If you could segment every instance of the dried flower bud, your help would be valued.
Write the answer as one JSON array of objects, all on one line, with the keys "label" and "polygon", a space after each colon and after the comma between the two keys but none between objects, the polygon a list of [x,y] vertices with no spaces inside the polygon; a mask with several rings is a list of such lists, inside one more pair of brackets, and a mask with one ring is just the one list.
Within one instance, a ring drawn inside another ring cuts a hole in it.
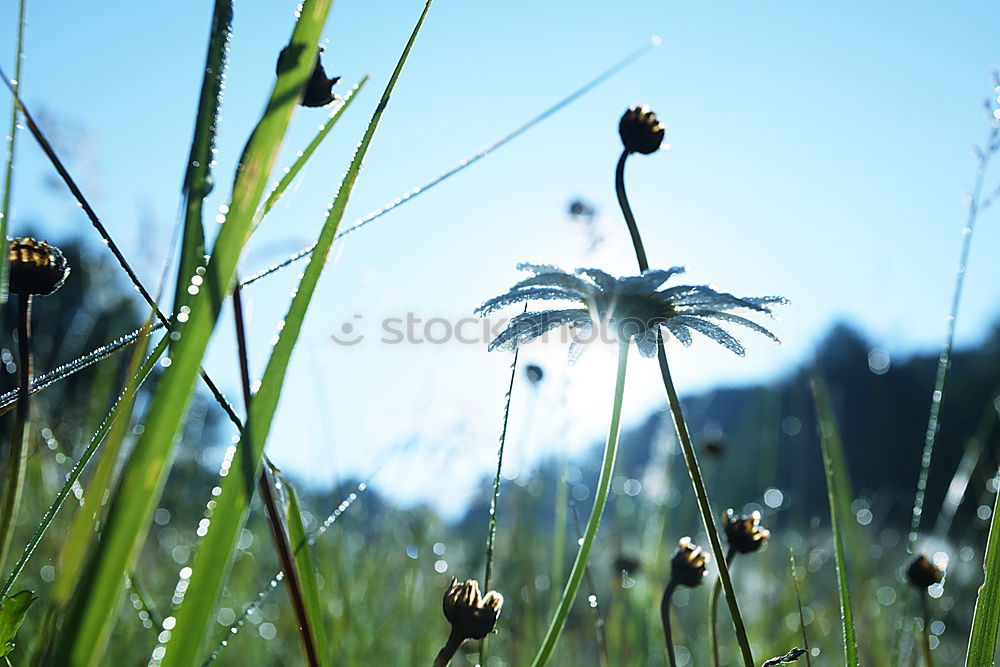
[{"label": "dried flower bud", "polygon": [[533,385],[539,384],[544,379],[544,372],[541,366],[534,364],[529,364],[525,369],[525,374],[529,382]]},{"label": "dried flower bud", "polygon": [[619,133],[625,149],[630,153],[635,152],[646,154],[650,154],[659,150],[665,135],[665,128],[656,117],[655,113],[645,106],[632,106],[622,117],[619,124]]},{"label": "dried flower bud", "polygon": [[690,537],[682,537],[679,542],[678,547],[671,560],[672,572],[672,577],[677,583],[689,587],[696,587],[701,584],[707,572],[707,564],[710,557],[699,547],[694,545]]},{"label": "dried flower bud", "polygon": [[777,667],[780,665],[789,664],[793,662],[797,662],[799,658],[807,653],[806,650],[799,648],[794,648],[785,655],[773,658],[763,663],[762,667]]},{"label": "dried flower bud", "polygon": [[754,511],[750,516],[738,515],[731,509],[727,509],[723,519],[725,533],[730,547],[739,553],[750,553],[760,548],[770,536],[769,531],[759,526],[761,515],[759,511]]},{"label": "dried flower bud", "polygon": [[907,576],[911,584],[918,588],[926,589],[933,585],[942,582],[945,573],[923,555],[919,555],[910,565],[907,571]]},{"label": "dried flower bud", "polygon": [[[300,105],[307,107],[321,107],[326,106],[337,99],[331,88],[340,81],[340,77],[328,78],[320,60],[320,55],[324,49],[320,47],[316,57],[315,67],[304,90]],[[285,47],[279,55],[276,71],[280,74],[287,65],[285,61],[290,53],[289,47]]]},{"label": "dried flower bud", "polygon": [[23,295],[48,295],[58,289],[64,282],[70,273],[70,269],[64,256],[60,250],[44,241],[38,241],[29,237],[8,240],[8,253],[10,265],[9,284],[9,291],[14,294]]},{"label": "dried flower bud", "polygon": [[466,639],[481,639],[494,630],[503,602],[503,596],[492,590],[482,597],[477,580],[470,580],[463,582],[454,579],[443,597],[443,610],[446,617],[451,624],[453,633]]}]

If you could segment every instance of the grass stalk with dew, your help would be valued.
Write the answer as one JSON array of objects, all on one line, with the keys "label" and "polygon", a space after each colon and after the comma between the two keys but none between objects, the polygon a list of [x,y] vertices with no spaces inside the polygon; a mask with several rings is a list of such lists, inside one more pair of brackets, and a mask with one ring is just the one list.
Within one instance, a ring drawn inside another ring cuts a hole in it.
[{"label": "grass stalk with dew", "polygon": [[[154,650],[153,660],[167,666],[193,664],[199,655],[206,631],[231,563],[231,555],[246,518],[261,463],[264,446],[279,399],[289,362],[336,233],[366,155],[399,77],[431,6],[427,1],[402,52],[343,179],[322,228],[314,257],[304,271],[286,315],[282,322],[258,391],[251,404],[247,423],[235,452],[235,469],[222,480],[220,494],[216,499],[211,519],[195,555],[186,594],[176,613],[176,621],[171,633],[169,646],[161,645]],[[306,56],[312,64],[315,52]]]},{"label": "grass stalk with dew", "polygon": [[57,660],[81,667],[100,664],[122,597],[124,575],[134,566],[170,467],[177,432],[193,393],[203,356],[236,273],[236,266],[250,233],[253,216],[261,198],[295,106],[313,68],[318,41],[330,7],[330,0],[306,0],[301,6],[290,42],[300,56],[278,75],[263,116],[248,140],[237,171],[228,215],[219,232],[202,283],[196,290],[168,365],[147,413],[145,427],[123,472],[112,503],[107,522],[86,574],[77,588],[66,623],[75,630],[58,637]]},{"label": "grass stalk with dew", "polygon": [[848,582],[847,567],[844,544],[844,532],[842,524],[850,514],[850,498],[845,498],[841,492],[841,484],[837,481],[838,472],[842,477],[846,467],[838,464],[842,462],[843,456],[841,445],[828,395],[823,382],[818,376],[814,376],[811,383],[820,433],[820,441],[826,481],[837,574],[841,621],[846,665],[856,667],[861,663],[859,661],[853,610]]},{"label": "grass stalk with dew", "polygon": [[[153,369],[166,348],[170,338],[164,335],[140,367],[130,374],[130,379],[73,467],[59,491],[40,521],[17,562],[0,589],[0,597],[8,593],[37,547],[49,526],[85,470],[97,449],[108,435],[114,425],[120,421],[127,422],[133,406],[136,393]],[[67,575],[59,580],[68,583],[77,579],[71,573],[78,572],[84,561],[90,534],[89,530],[76,531],[71,530],[65,543],[62,561],[67,565]],[[93,483],[88,492],[79,516],[89,518],[100,505],[107,479],[104,474],[91,479]],[[62,589],[57,583],[53,598],[57,602],[66,602],[60,591],[68,594],[68,585]],[[109,473],[114,464],[106,466]],[[74,553],[74,558],[65,558]],[[86,525],[93,526],[92,520]]]},{"label": "grass stalk with dew", "polygon": [[[658,332],[656,341],[659,366],[672,418],[702,518],[719,571],[719,579],[725,592],[728,606],[745,667],[754,667],[754,661],[744,621],[741,615],[728,567],[727,558],[720,541],[713,512],[696,453],[685,420],[682,407],[674,385],[662,336]],[[649,154],[659,151],[665,132],[654,114],[647,109],[635,107],[624,115],[618,128],[625,146],[616,166],[615,177],[616,195],[629,232],[640,271],[648,270],[649,266],[645,250],[637,224],[629,203],[624,181],[624,171],[627,158],[633,153]]]},{"label": "grass stalk with dew", "polygon": [[557,643],[581,584],[596,536],[610,487],[618,445],[622,406],[629,348],[629,341],[626,339],[618,343],[618,359],[611,418],[599,476],[594,495],[594,501],[579,548],[561,598],[554,612],[545,636],[532,662],[532,667],[541,667],[549,661]]},{"label": "grass stalk with dew", "polygon": [[995,114],[1000,108],[996,90],[1000,90],[1000,75],[993,71],[994,94],[986,98],[985,107],[989,129],[984,146],[975,148],[976,170],[973,185],[967,196],[967,216],[962,231],[962,244],[955,277],[949,313],[946,320],[945,342],[938,361],[922,454],[920,470],[917,481],[907,545],[909,553],[913,554],[919,537],[927,484],[937,435],[940,427],[939,422],[948,373],[951,363],[957,319],[961,302],[975,227],[980,213],[992,204],[1000,191],[1000,187],[989,197],[983,200],[983,189],[988,169],[992,158],[1000,148],[1000,121]]},{"label": "grass stalk with dew", "polygon": [[970,633],[965,663],[966,667],[992,667],[996,653],[998,628],[1000,624],[1000,493],[996,493],[983,563],[984,577],[977,594]]},{"label": "grass stalk with dew", "polygon": [[[257,486],[282,570],[285,574],[285,580],[302,641],[302,647],[307,664],[311,667],[319,667],[325,663],[321,657],[326,652],[320,650],[315,625],[321,622],[319,617],[310,617],[310,610],[307,606],[296,557],[292,550],[293,541],[286,530],[275,494],[275,484],[268,465],[260,467]],[[245,410],[249,417],[253,398],[242,296],[238,276],[232,298],[236,340],[242,390]]]},{"label": "grass stalk with dew", "polygon": [[[588,606],[592,611],[594,616],[594,624],[595,640],[597,648],[599,667],[609,667],[609,660],[606,631],[607,624],[600,607],[597,595],[597,589],[588,563],[585,567],[584,578],[590,593],[587,598]],[[578,542],[583,539],[580,519],[575,502],[566,498],[566,504],[572,514],[574,527]],[[563,480],[562,485],[568,489],[568,484]]]},{"label": "grass stalk with dew", "polygon": [[[518,364],[519,351],[515,351],[511,364],[509,385],[505,396],[501,431],[497,453],[497,463],[489,512],[488,530],[485,554],[484,579],[484,590],[491,590],[493,576],[497,519],[497,513],[500,495],[502,469],[509,419],[511,402]],[[480,665],[487,665],[487,647],[489,636],[482,638],[480,645],[479,657]]]},{"label": "grass stalk with dew", "polygon": [[[0,240],[6,241],[13,197],[13,182],[16,142],[19,126],[18,120],[19,112],[16,96],[21,84],[24,54],[24,37],[26,0],[18,0],[17,31],[15,47],[14,81],[7,84],[12,86],[15,98],[12,102],[10,123],[7,138],[7,157],[4,174],[4,187],[2,199],[0,203]],[[8,295],[9,260],[5,253],[0,253],[0,303],[6,303]]]},{"label": "grass stalk with dew", "polygon": [[311,550],[302,520],[301,512],[295,491],[285,478],[280,482],[287,496],[286,515],[289,538],[293,548],[295,577],[300,581],[308,612],[309,624],[307,630],[315,647],[318,663],[322,667],[327,667],[331,664],[329,650],[323,620],[323,608],[316,573],[316,569]]},{"label": "grass stalk with dew", "polygon": [[789,554],[790,574],[792,579],[800,628],[805,652],[806,663],[807,667],[811,667],[811,653],[802,602],[800,586],[793,550],[789,550]]},{"label": "grass stalk with dew", "polygon": [[214,164],[215,143],[223,93],[225,74],[228,63],[229,44],[232,36],[233,0],[215,0],[202,82],[190,153],[183,183],[183,231],[173,308],[175,312],[190,298],[187,288],[197,268],[204,264],[206,247],[203,217],[203,203],[213,186],[212,168]]}]

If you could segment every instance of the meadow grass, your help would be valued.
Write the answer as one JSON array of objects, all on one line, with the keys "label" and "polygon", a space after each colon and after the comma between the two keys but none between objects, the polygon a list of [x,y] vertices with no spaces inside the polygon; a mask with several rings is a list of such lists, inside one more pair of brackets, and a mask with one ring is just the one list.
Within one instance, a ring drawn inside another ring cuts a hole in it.
[{"label": "meadow grass", "polygon": [[[1000,613],[1000,532],[995,499],[986,546],[966,544],[968,562],[981,559],[984,576],[949,575],[949,596],[942,598],[937,562],[928,561],[927,584],[901,567],[872,568],[870,554],[887,552],[889,531],[861,526],[832,394],[817,374],[810,420],[819,427],[818,451],[826,490],[828,521],[797,528],[759,491],[745,505],[772,508],[774,544],[741,565],[741,577],[733,578],[734,535],[724,550],[714,502],[726,489],[709,481],[668,364],[664,328],[684,344],[698,331],[740,355],[744,346],[716,323],[738,324],[773,338],[761,325],[729,312],[738,308],[766,314],[779,297],[739,298],[698,285],[659,289],[677,270],[653,272],[625,188],[625,164],[632,154],[655,154],[665,134],[649,110],[628,110],[619,129],[625,146],[614,171],[616,193],[641,275],[616,278],[594,268],[565,272],[542,266],[489,308],[525,302],[525,309],[493,345],[513,348],[495,475],[485,490],[486,509],[477,524],[448,525],[427,509],[396,509],[368,489],[379,470],[328,495],[296,487],[266,460],[265,446],[299,336],[333,243],[474,164],[561,110],[648,51],[645,46],[453,168],[343,229],[341,224],[357,178],[432,4],[425,3],[335,193],[315,244],[241,283],[237,270],[246,243],[353,103],[366,75],[331,110],[326,122],[269,191],[279,149],[316,64],[330,0],[304,0],[264,110],[236,166],[228,212],[207,258],[202,202],[213,186],[215,140],[231,35],[232,1],[216,0],[183,189],[173,306],[169,312],[142,282],[19,95],[25,4],[20,1],[14,83],[4,76],[13,104],[0,229],[8,231],[18,119],[22,120],[147,308],[130,333],[103,345],[81,340],[70,363],[31,378],[31,296],[18,297],[18,386],[0,396],[0,408],[13,411],[0,520],[0,565],[11,543],[18,554],[0,589],[0,653],[18,664],[101,665],[112,659],[153,665],[248,664],[429,664],[535,665],[775,665],[816,658],[850,664],[943,664],[965,654],[967,666],[993,664]],[[615,327],[619,354],[606,443],[599,460],[581,466],[560,458],[504,486],[502,477],[512,394],[519,389],[517,346],[557,325],[586,328],[591,321]],[[656,357],[668,404],[661,418],[674,454],[635,468],[616,468],[628,355],[633,341],[642,356]],[[986,146],[980,150],[946,336],[935,381],[906,551],[916,554],[974,224],[993,199],[982,196],[999,126],[993,117]],[[307,257],[255,393],[239,290]],[[233,300],[245,418],[241,418],[201,365],[226,301]],[[186,445],[222,430],[211,422],[220,409],[240,436],[224,449],[217,479]],[[472,582],[448,586],[441,572],[426,567],[427,554],[446,555],[454,571],[483,566],[483,597]],[[671,479],[666,493],[629,494],[616,485],[623,475],[688,477],[690,492]],[[779,485],[780,460],[767,432],[757,434],[769,459],[752,482]],[[95,398],[83,413],[66,418],[70,382],[84,382]],[[583,301],[577,310],[528,311],[529,300]],[[732,627],[719,632],[716,603],[723,592]],[[290,614],[270,593],[283,585],[289,591]],[[633,329],[629,318],[652,307],[655,316]],[[628,541],[643,545],[638,560],[622,553]],[[0,265],[0,296],[6,293],[6,257]],[[908,605],[912,588],[920,601],[918,619]],[[576,506],[583,501],[590,516],[582,526]],[[66,433],[82,447],[66,447],[59,439]],[[337,539],[320,540],[336,522]],[[85,308],[80,299],[56,307]],[[568,541],[571,515],[577,540]],[[199,378],[211,396],[197,394]],[[794,555],[805,563],[800,579]]]}]

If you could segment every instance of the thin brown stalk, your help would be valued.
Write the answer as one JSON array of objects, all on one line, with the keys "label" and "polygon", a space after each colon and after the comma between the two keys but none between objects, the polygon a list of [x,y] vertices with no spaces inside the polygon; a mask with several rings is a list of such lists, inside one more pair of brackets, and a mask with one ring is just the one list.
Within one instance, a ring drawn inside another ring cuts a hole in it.
[{"label": "thin brown stalk", "polygon": [[[710,601],[710,633],[714,662],[715,667],[720,667],[719,637],[717,625],[717,619],[718,603],[721,590],[721,581],[718,577],[713,585]],[[731,568],[736,552],[731,546],[726,555],[726,565]]]},{"label": "thin brown stalk", "polygon": [[446,643],[439,652],[434,660],[433,667],[446,667],[454,656],[464,641],[464,637],[456,633],[453,628]]},{"label": "thin brown stalk", "polygon": [[31,329],[30,325],[32,296],[28,294],[19,294],[18,299],[18,351],[19,355],[18,370],[19,389],[17,409],[9,448],[3,501],[0,507],[0,565],[6,562],[19,508],[24,482],[27,453],[26,442],[30,418],[30,402],[31,364],[30,341]]},{"label": "thin brown stalk", "polygon": [[793,582],[797,605],[804,648],[806,652],[805,654],[807,667],[811,667],[811,652],[808,639],[805,622],[800,589],[794,557],[794,553],[790,550],[789,552],[791,573]]},{"label": "thin brown stalk", "polygon": [[[291,542],[281,518],[281,513],[274,492],[274,485],[269,465],[263,465],[258,480],[258,487],[266,512],[272,535],[294,611],[303,645],[303,650],[310,667],[319,667],[321,663],[315,644],[310,622],[319,622],[319,619],[309,619],[304,596],[295,563]],[[238,279],[233,294],[233,305],[239,360],[245,408],[248,414],[252,396],[244,316],[240,289]]]}]

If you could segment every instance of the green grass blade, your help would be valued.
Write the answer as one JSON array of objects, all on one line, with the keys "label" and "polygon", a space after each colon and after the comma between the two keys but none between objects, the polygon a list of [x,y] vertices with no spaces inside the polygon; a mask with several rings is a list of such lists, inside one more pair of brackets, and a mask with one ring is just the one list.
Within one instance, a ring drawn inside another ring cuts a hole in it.
[{"label": "green grass blade", "polygon": [[281,197],[294,179],[306,164],[352,102],[370,77],[366,74],[344,98],[340,104],[330,113],[328,121],[321,126],[317,134],[308,145],[305,150],[301,152],[291,167],[287,168],[279,182],[266,198],[263,208],[259,214],[259,218],[266,216]]},{"label": "green grass blade", "polygon": [[[18,25],[15,49],[14,81],[13,85],[14,97],[12,103],[10,124],[7,139],[8,152],[5,171],[3,197],[0,206],[0,240],[6,241],[8,234],[8,226],[11,207],[16,140],[18,127],[19,108],[17,100],[17,93],[20,87],[22,75],[23,47],[23,41],[25,22],[25,0],[20,0],[18,12]],[[5,251],[0,256],[0,303],[6,303],[8,294],[9,259]]]},{"label": "green grass blade", "polygon": [[165,667],[195,664],[230,565],[232,552],[247,515],[259,472],[264,446],[279,399],[289,361],[338,227],[367,152],[399,76],[431,4],[428,0],[391,76],[344,178],[324,224],[313,260],[306,268],[282,325],[257,392],[250,406],[249,418],[234,458],[234,468],[223,480],[208,529],[196,553],[186,595],[176,614],[176,622],[162,662]]},{"label": "green grass blade", "polygon": [[970,635],[967,655],[965,663],[967,667],[989,667],[993,665],[996,651],[998,624],[1000,624],[1000,515],[1000,494],[996,495],[983,565],[984,580],[978,591]]},{"label": "green grass blade", "polygon": [[137,345],[130,360],[129,377],[134,379],[125,389],[112,408],[112,412],[102,424],[80,462],[84,465],[98,437],[104,437],[100,430],[111,422],[100,457],[90,478],[82,505],[74,516],[66,532],[59,554],[56,580],[50,594],[51,603],[61,607],[68,602],[83,565],[99,522],[102,517],[107,495],[112,489],[112,477],[117,463],[121,445],[128,431],[138,389],[151,372],[167,348],[169,336],[165,335],[142,364],[146,343],[145,336]]},{"label": "green grass blade", "polygon": [[0,607],[0,656],[5,656],[14,649],[13,640],[29,609],[37,598],[31,591],[24,590],[4,599]]},{"label": "green grass blade", "polygon": [[828,396],[822,382],[818,377],[814,377],[812,383],[813,394],[820,428],[820,440],[826,478],[832,531],[835,545],[836,566],[846,664],[852,667],[859,666],[858,652],[852,606],[847,577],[844,547],[844,536],[841,522],[850,516],[850,496],[844,496],[843,485],[847,483],[843,454]]},{"label": "green grass blade", "polygon": [[[41,540],[49,526],[89,463],[93,455],[112,427],[126,411],[130,413],[135,395],[138,389],[154,367],[158,359],[163,353],[169,340],[169,336],[164,336],[127,385],[81,455],[54,499],[40,521],[33,534],[0,590],[0,597],[7,595]],[[72,542],[66,541],[63,548],[69,548]],[[85,549],[79,554],[81,563]],[[98,501],[101,494],[95,493],[89,495],[98,496]]]},{"label": "green grass blade", "polygon": [[309,625],[321,665],[325,667],[330,666],[330,654],[325,631],[316,570],[307,536],[302,521],[296,493],[286,479],[281,480],[288,498],[288,505],[286,509],[286,523],[295,558],[294,563],[302,588],[309,617]]},{"label": "green grass blade", "polygon": [[57,662],[82,667],[99,665],[122,601],[125,574],[135,566],[154,509],[160,497],[171,463],[176,436],[192,396],[200,364],[225,299],[234,282],[237,263],[251,231],[252,221],[300,93],[312,72],[318,41],[332,0],[304,0],[290,42],[290,52],[299,56],[296,63],[289,62],[278,76],[263,115],[247,143],[236,174],[228,217],[220,229],[202,286],[196,287],[186,322],[177,329],[181,338],[174,344],[172,356],[146,416],[145,428],[124,471],[112,503],[103,536],[78,589],[65,626],[74,630],[58,637]]},{"label": "green grass blade", "polygon": [[216,0],[214,8],[201,90],[192,143],[183,186],[184,202],[184,225],[174,304],[174,311],[189,300],[187,288],[197,267],[203,265],[205,253],[205,237],[203,221],[203,201],[212,188],[212,176],[211,172],[219,111],[221,106],[223,82],[227,65],[233,15],[233,0]]}]

